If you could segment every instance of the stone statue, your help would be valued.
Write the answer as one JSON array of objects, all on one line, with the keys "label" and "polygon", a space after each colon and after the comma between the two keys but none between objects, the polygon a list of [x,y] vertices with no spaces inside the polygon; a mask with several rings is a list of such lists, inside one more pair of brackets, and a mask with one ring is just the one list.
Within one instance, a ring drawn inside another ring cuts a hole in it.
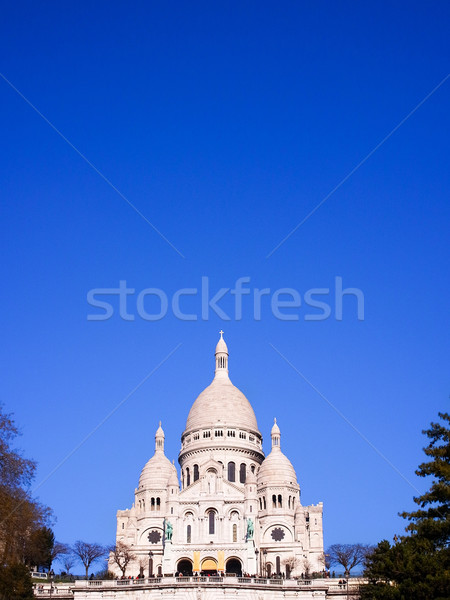
[{"label": "stone statue", "polygon": [[165,520],[165,537],[167,541],[171,541],[172,539],[173,531],[173,527],[171,523],[167,520]]},{"label": "stone statue", "polygon": [[254,529],[254,527],[253,520],[249,518],[247,520],[247,540],[253,539]]}]

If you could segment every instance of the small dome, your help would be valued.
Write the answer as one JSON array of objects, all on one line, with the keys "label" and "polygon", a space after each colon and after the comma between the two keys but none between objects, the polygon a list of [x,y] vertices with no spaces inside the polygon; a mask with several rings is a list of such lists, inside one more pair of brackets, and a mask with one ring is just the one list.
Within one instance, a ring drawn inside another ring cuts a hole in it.
[{"label": "small dome", "polygon": [[172,474],[174,466],[164,454],[163,452],[156,452],[151,459],[147,462],[142,471],[139,480],[139,488],[156,489],[166,488],[169,478]]},{"label": "small dome", "polygon": [[138,486],[139,488],[156,489],[165,488],[169,478],[175,468],[174,466],[164,454],[164,441],[165,435],[160,423],[155,435],[155,452],[151,459],[145,465],[141,473]]},{"label": "small dome", "polygon": [[295,470],[288,458],[284,455],[279,447],[273,447],[272,451],[263,461],[258,473],[257,478],[258,486],[265,484],[266,485],[298,485]]}]

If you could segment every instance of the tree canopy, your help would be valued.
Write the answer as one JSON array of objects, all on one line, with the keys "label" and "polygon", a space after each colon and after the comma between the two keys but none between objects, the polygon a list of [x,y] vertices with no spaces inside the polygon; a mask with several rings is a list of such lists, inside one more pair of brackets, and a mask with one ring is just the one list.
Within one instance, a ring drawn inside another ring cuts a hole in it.
[{"label": "tree canopy", "polygon": [[349,576],[352,569],[358,565],[363,564],[368,553],[371,549],[371,547],[363,544],[358,543],[356,544],[334,544],[329,547],[326,553],[326,557],[330,565],[341,565],[344,569],[346,576]]},{"label": "tree canopy", "polygon": [[433,477],[429,491],[413,500],[420,507],[417,511],[400,513],[410,522],[406,528],[407,535],[400,538],[395,537],[392,545],[386,540],[381,541],[368,558],[365,574],[370,583],[361,589],[361,600],[408,600],[412,597],[416,600],[447,600],[450,587],[450,509],[450,417],[448,413],[438,413],[442,423],[431,423],[430,428],[422,432],[431,440],[423,452],[431,459],[421,464],[416,472],[420,477]]},{"label": "tree canopy", "polygon": [[35,474],[36,466],[35,462],[24,457],[14,446],[19,432],[10,414],[5,413],[0,405],[0,600],[33,598],[29,570],[26,565],[33,565],[45,566],[49,561],[54,542],[53,534],[48,527],[52,512],[33,498],[29,489]]},{"label": "tree canopy", "polygon": [[96,562],[107,554],[107,549],[99,544],[95,543],[90,543],[79,540],[74,543],[72,548],[72,552],[75,557],[84,565],[85,569],[86,579],[88,579],[88,572],[91,565]]}]

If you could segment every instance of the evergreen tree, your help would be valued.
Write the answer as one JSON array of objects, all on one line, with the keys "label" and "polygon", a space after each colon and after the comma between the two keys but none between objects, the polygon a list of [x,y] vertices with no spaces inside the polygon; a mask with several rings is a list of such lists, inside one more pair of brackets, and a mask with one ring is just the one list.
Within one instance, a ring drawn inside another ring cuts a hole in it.
[{"label": "evergreen tree", "polygon": [[429,445],[424,450],[425,454],[432,459],[419,465],[416,474],[421,477],[430,476],[434,479],[428,492],[414,499],[414,502],[421,508],[412,512],[402,512],[401,516],[411,521],[407,529],[420,537],[431,541],[439,548],[448,547],[450,538],[450,415],[446,413],[439,413],[439,416],[445,423],[432,423],[429,429],[422,432],[430,439]]},{"label": "evergreen tree", "polygon": [[28,569],[24,564],[15,564],[7,566],[0,566],[0,600],[34,600],[34,596],[32,582]]},{"label": "evergreen tree", "polygon": [[369,580],[369,584],[361,588],[361,600],[448,600],[450,587],[450,549],[449,545],[450,517],[450,416],[446,413],[438,413],[444,423],[431,423],[430,429],[423,432],[430,440],[429,445],[424,449],[425,453],[431,460],[420,465],[416,472],[420,477],[432,476],[433,480],[429,491],[414,500],[421,509],[410,513],[405,512],[401,515],[411,522],[406,529],[409,534],[400,539],[396,538],[393,545],[384,539],[368,557],[365,575]]}]

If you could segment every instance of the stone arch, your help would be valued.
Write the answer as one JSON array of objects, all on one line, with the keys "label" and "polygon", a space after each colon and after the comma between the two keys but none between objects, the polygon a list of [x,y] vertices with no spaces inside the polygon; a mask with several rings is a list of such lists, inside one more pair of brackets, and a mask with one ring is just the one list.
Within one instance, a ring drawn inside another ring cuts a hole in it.
[{"label": "stone arch", "polygon": [[139,538],[139,543],[147,545],[150,544],[150,547],[155,546],[162,543],[164,533],[162,528],[157,526],[158,527],[149,527],[144,530],[141,534]]},{"label": "stone arch", "polygon": [[239,577],[243,576],[242,575],[242,564],[240,560],[236,557],[229,557],[226,562],[225,569],[226,573],[231,573],[236,575]]},{"label": "stone arch", "polygon": [[184,576],[192,576],[193,572],[193,564],[191,560],[187,558],[183,558],[178,561],[177,566],[177,571],[183,575]]},{"label": "stone arch", "polygon": [[228,517],[230,520],[239,519],[241,518],[241,514],[239,510],[238,509],[233,507],[234,508],[229,509],[228,513]]},{"label": "stone arch", "polygon": [[213,573],[217,572],[217,561],[212,557],[204,557],[201,563],[201,571],[204,572],[209,573],[213,572]]},{"label": "stone arch", "polygon": [[293,542],[294,540],[292,530],[292,528],[281,522],[277,522],[265,528],[263,535],[263,541],[271,544],[276,543],[280,543]]}]

